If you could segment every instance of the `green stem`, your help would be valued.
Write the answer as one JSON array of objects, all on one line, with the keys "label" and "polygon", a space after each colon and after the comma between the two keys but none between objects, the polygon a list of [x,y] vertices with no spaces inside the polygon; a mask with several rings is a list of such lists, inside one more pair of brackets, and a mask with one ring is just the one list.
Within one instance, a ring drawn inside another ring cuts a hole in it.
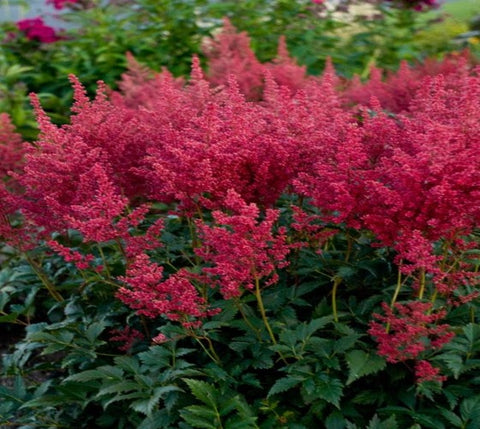
[{"label": "green stem", "polygon": [[[214,363],[219,364],[221,363],[220,359],[214,349],[211,340],[207,337],[199,337],[195,334],[192,331],[191,335],[198,343],[207,355],[212,359]],[[208,350],[202,342],[201,339],[206,339],[209,345]]]},{"label": "green stem", "polygon": [[105,271],[109,279],[111,278],[111,274],[109,269],[108,266],[107,261],[105,257],[104,253],[100,245],[97,245],[98,250],[102,260]]},{"label": "green stem", "polygon": [[425,268],[422,268],[420,272],[420,287],[418,297],[421,301],[422,300],[424,295],[426,284],[426,275]]},{"label": "green stem", "polygon": [[390,308],[393,309],[394,305],[395,304],[399,294],[402,284],[403,284],[402,279],[402,275],[401,271],[402,261],[400,261],[400,263],[398,267],[397,284],[395,289],[394,294],[391,301]]},{"label": "green stem", "polygon": [[121,241],[118,237],[116,239],[115,237],[115,242],[116,242],[121,253],[124,258],[126,263],[128,262],[128,259],[125,250]]},{"label": "green stem", "polygon": [[350,234],[347,233],[347,248],[345,256],[345,263],[348,263],[350,258],[353,246],[353,239]]},{"label": "green stem", "polygon": [[261,314],[262,320],[268,332],[273,344],[277,345],[277,342],[267,318],[263,302],[261,295],[259,278],[255,275],[255,295],[259,309]]},{"label": "green stem", "polygon": [[337,307],[337,303],[336,299],[338,287],[341,283],[343,279],[340,277],[335,276],[333,280],[334,280],[332,291],[332,311],[335,323],[339,321]]},{"label": "green stem", "polygon": [[[261,313],[262,320],[268,332],[273,344],[277,346],[277,342],[267,318],[261,294],[260,286],[260,282],[259,278],[255,274],[255,295],[260,313]],[[283,355],[282,352],[278,351],[280,357],[285,364],[289,363]]]},{"label": "green stem", "polygon": [[243,309],[242,303],[240,302],[238,298],[235,298],[234,302],[236,307],[240,313],[242,317],[245,322],[256,335],[258,339],[261,343],[262,340],[261,337],[260,330],[255,327],[248,319]]},{"label": "green stem", "polygon": [[[390,308],[393,310],[394,306],[396,302],[401,288],[403,283],[402,280],[402,275],[401,271],[402,261],[400,261],[400,263],[398,267],[397,284],[390,304]],[[386,332],[388,333],[390,329],[390,322],[388,322],[386,326]]]},{"label": "green stem", "polygon": [[61,295],[56,289],[54,285],[43,270],[41,266],[36,263],[31,257],[26,254],[25,256],[27,260],[42,283],[46,288],[52,297],[58,302],[63,302],[64,298]]}]

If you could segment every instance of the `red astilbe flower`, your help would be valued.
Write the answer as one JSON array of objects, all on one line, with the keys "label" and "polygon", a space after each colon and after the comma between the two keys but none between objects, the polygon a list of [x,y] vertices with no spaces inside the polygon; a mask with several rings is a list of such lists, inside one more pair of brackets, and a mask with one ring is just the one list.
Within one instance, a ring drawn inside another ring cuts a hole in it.
[{"label": "red astilbe flower", "polygon": [[53,240],[49,240],[46,244],[53,250],[62,256],[66,262],[72,262],[80,270],[85,270],[89,268],[92,261],[93,261],[94,257],[93,255],[84,255],[79,252],[64,246],[57,242]]},{"label": "red astilbe flower", "polygon": [[150,318],[164,316],[173,321],[180,321],[186,327],[196,326],[202,319],[208,315],[207,306],[203,298],[198,293],[191,280],[193,275],[182,269],[164,280],[163,267],[151,261],[147,254],[138,254],[127,269],[126,275],[119,279],[126,284],[118,291],[117,296],[120,300],[140,314]]},{"label": "red astilbe flower", "polygon": [[385,316],[377,313],[372,315],[376,320],[370,323],[369,334],[375,338],[378,343],[378,354],[384,356],[388,362],[395,363],[418,358],[423,352],[437,350],[450,341],[454,335],[450,330],[450,326],[446,324],[438,324],[446,315],[446,310],[432,311],[432,304],[418,301],[403,304],[395,303],[393,310],[384,302],[382,306]]},{"label": "red astilbe flower", "polygon": [[279,40],[277,57],[273,61],[261,64],[250,47],[250,39],[245,32],[237,33],[236,29],[226,17],[222,31],[216,35],[214,39],[206,39],[203,46],[203,51],[208,61],[208,68],[207,79],[215,86],[220,87],[226,84],[230,76],[234,76],[238,83],[240,90],[248,100],[260,100],[263,96],[265,71],[268,71],[278,85],[287,87],[290,91],[295,92],[303,87],[312,78],[306,77],[306,67],[298,65],[294,58],[290,58],[285,37],[281,36]]},{"label": "red astilbe flower", "polygon": [[[396,146],[377,156],[365,188],[364,205],[360,212],[365,226],[375,232],[384,244],[394,246],[400,254],[400,258],[404,257],[420,267],[421,253],[428,259],[433,243],[441,238],[453,238],[461,234],[468,234],[480,221],[480,205],[475,203],[480,195],[480,158],[478,152],[480,121],[476,113],[480,107],[480,79],[476,77],[466,77],[458,82],[457,91],[449,90],[442,77],[423,80],[423,85],[411,107],[410,117],[400,116],[395,120],[386,117],[374,118],[375,126],[367,125],[371,132],[376,128],[380,129],[385,142],[397,141]],[[413,247],[419,248],[418,254],[412,253]],[[430,268],[432,264],[425,262],[424,268]]]},{"label": "red astilbe flower", "polygon": [[432,366],[431,363],[425,360],[421,360],[416,362],[415,367],[415,374],[416,380],[418,384],[424,382],[432,381],[437,382],[442,382],[447,380],[447,377],[440,375],[440,369]]},{"label": "red astilbe flower", "polygon": [[3,180],[10,176],[9,171],[18,171],[23,162],[23,157],[25,150],[23,141],[21,135],[15,132],[15,128],[11,121],[9,116],[5,113],[0,113],[0,178]]},{"label": "red astilbe flower", "polygon": [[127,53],[127,72],[123,73],[118,84],[121,94],[115,92],[112,96],[112,99],[131,108],[138,108],[141,106],[150,110],[155,105],[155,101],[165,88],[170,86],[176,89],[181,89],[185,83],[183,77],[175,78],[168,70],[164,69],[159,73],[157,73],[136,61],[131,53]]},{"label": "red astilbe flower", "polygon": [[145,337],[141,332],[129,326],[126,326],[122,329],[114,329],[110,330],[110,341],[121,343],[124,343],[116,348],[121,351],[128,352],[134,346],[136,342],[142,341]]},{"label": "red astilbe flower", "polygon": [[372,98],[377,98],[382,108],[390,112],[397,113],[408,111],[410,104],[415,97],[418,91],[422,88],[425,77],[443,75],[447,84],[451,88],[455,88],[459,78],[472,72],[473,59],[467,50],[460,53],[449,54],[443,60],[428,59],[423,63],[411,66],[406,61],[402,61],[398,70],[394,72],[388,72],[385,77],[383,70],[373,67],[370,71],[369,79],[363,83],[357,75],[346,85],[341,96],[347,107],[358,105],[370,106]]},{"label": "red astilbe flower", "polygon": [[[368,169],[368,157],[361,138],[361,130],[354,122],[351,114],[343,109],[334,88],[335,77],[328,69],[320,84],[310,84],[305,91],[305,98],[296,97],[300,106],[305,110],[304,115],[309,115],[308,119],[302,118],[298,127],[303,141],[308,141],[307,150],[313,152],[312,163],[301,171],[294,183],[297,192],[311,199],[314,206],[320,208],[324,221],[339,223],[347,221],[351,227],[360,227],[357,215],[357,206],[362,202],[364,191],[364,171]],[[304,157],[309,156],[306,150]]]},{"label": "red astilbe flower", "polygon": [[280,86],[287,87],[293,92],[295,92],[304,87],[309,80],[306,74],[306,66],[299,66],[294,58],[291,57],[288,51],[287,42],[285,36],[280,36],[278,44],[278,50],[276,58],[270,63],[265,63],[265,67],[271,74],[276,83]]},{"label": "red astilbe flower", "polygon": [[[21,211],[23,218],[23,227],[32,238],[25,243],[39,242],[42,238],[47,240],[50,233],[57,232],[61,233],[69,229],[76,229],[82,233],[85,241],[100,242],[130,237],[129,229],[138,225],[142,220],[147,211],[145,206],[134,208],[129,215],[125,214],[130,202],[126,195],[131,189],[138,189],[136,180],[132,180],[133,173],[128,177],[130,166],[121,163],[126,159],[107,151],[117,142],[117,150],[126,139],[121,138],[126,134],[130,136],[128,126],[132,123],[125,119],[122,131],[118,130],[118,123],[114,121],[113,107],[104,96],[104,88],[100,85],[99,93],[93,102],[89,101],[79,83],[75,81],[75,103],[73,110],[78,113],[72,120],[72,124],[58,127],[52,124],[40,106],[37,97],[32,98],[41,132],[37,142],[26,147],[25,164],[13,177],[18,183],[21,193],[11,193],[5,196],[9,207],[5,215],[10,218]],[[1,235],[8,236],[9,232],[7,223]],[[108,137],[117,137],[116,142],[112,142]],[[94,132],[89,128],[93,125],[97,125]],[[15,230],[10,229],[11,236],[15,234]],[[109,142],[110,146],[105,145],[105,141]],[[118,115],[123,118],[121,110]]]},{"label": "red astilbe flower", "polygon": [[140,170],[150,186],[150,198],[161,201],[178,201],[181,208],[206,207],[212,209],[221,207],[228,189],[234,189],[247,201],[266,206],[273,204],[295,174],[294,142],[286,133],[284,121],[267,106],[247,102],[240,93],[234,79],[220,92],[211,91],[202,76],[198,63],[194,62],[191,83],[183,90],[170,89],[174,92],[168,107],[160,97],[154,112],[142,112],[144,122],[150,124],[158,142],[150,145],[144,167]]},{"label": "red astilbe flower", "polygon": [[258,60],[250,47],[250,40],[246,32],[237,33],[236,29],[231,23],[229,19],[225,17],[222,31],[216,35],[214,39],[206,39],[203,46],[203,51],[208,61],[209,66],[208,79],[213,85],[218,86],[225,84],[229,76],[232,75],[237,79],[241,92],[250,100],[257,100],[261,98],[263,80],[264,68]]},{"label": "red astilbe flower", "polygon": [[203,222],[197,222],[202,247],[195,250],[197,255],[201,256],[206,263],[213,266],[202,269],[204,273],[211,278],[211,287],[218,286],[225,299],[241,296],[244,290],[253,290],[260,280],[267,286],[278,282],[277,268],[281,268],[287,265],[286,257],[289,252],[289,247],[286,242],[286,232],[284,228],[279,228],[277,232],[273,231],[274,225],[278,218],[279,214],[278,210],[267,209],[264,218],[260,218],[260,209],[254,204],[247,204],[235,191],[230,191],[227,196],[225,205],[231,214],[214,210],[213,215],[216,226],[210,226]]}]

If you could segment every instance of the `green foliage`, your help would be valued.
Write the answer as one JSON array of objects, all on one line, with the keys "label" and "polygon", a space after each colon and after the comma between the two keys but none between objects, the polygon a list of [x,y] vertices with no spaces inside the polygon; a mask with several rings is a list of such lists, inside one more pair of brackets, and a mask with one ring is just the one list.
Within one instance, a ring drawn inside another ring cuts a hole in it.
[{"label": "green foliage", "polygon": [[[86,247],[73,232],[68,238],[74,249],[89,251],[109,267],[109,277],[101,277],[88,271],[81,272],[55,255],[41,256],[39,249],[28,256],[33,265],[15,256],[0,270],[2,325],[17,337],[15,348],[3,355],[0,394],[0,423],[10,422],[27,427],[35,423],[45,426],[143,428],[259,428],[263,429],[324,427],[328,429],[477,428],[480,417],[480,398],[476,392],[480,381],[480,329],[477,300],[448,316],[457,335],[447,346],[428,357],[449,378],[442,386],[437,382],[413,383],[413,366],[389,364],[375,353],[375,343],[366,333],[372,314],[393,290],[396,279],[392,255],[387,250],[372,248],[370,237],[355,235],[353,231],[343,230],[328,241],[320,255],[305,247],[298,249],[294,262],[283,272],[277,285],[262,290],[262,299],[275,341],[269,336],[253,293],[234,300],[223,300],[211,292],[212,307],[223,310],[197,328],[185,329],[162,320],[146,320],[134,314],[115,299],[114,276],[122,275],[124,267],[113,243],[104,243],[101,250]],[[156,256],[172,265],[183,263],[185,256],[192,252],[188,224],[177,217],[171,217],[162,238],[164,245]],[[144,333],[145,339],[138,338],[125,351],[117,348],[121,343],[111,340],[113,330],[122,330],[126,325]],[[56,302],[47,294],[44,281],[54,281],[64,300]],[[334,303],[331,292],[335,278],[341,278]],[[161,332],[166,342],[154,345],[150,339]]]}]

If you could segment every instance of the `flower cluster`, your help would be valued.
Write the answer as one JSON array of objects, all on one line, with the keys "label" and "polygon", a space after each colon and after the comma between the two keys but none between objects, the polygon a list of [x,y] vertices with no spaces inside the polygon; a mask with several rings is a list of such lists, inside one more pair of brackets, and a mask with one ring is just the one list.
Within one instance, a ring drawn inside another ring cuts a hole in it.
[{"label": "flower cluster", "polygon": [[15,132],[15,129],[8,115],[4,113],[0,113],[0,178],[5,179],[9,176],[11,176],[11,172],[18,171],[22,164],[24,152],[23,142],[21,136]]},{"label": "flower cluster", "polygon": [[205,301],[199,294],[192,282],[192,277],[187,270],[181,270],[164,280],[163,267],[151,261],[147,255],[140,253],[129,266],[125,277],[120,279],[126,284],[119,290],[117,297],[139,313],[153,319],[165,315],[169,320],[179,321],[187,327],[196,325],[196,319],[201,319],[209,315]]},{"label": "flower cluster", "polygon": [[60,39],[56,33],[55,29],[45,24],[41,17],[36,17],[34,18],[24,19],[17,22],[17,28],[22,32],[23,32],[28,39],[37,41],[41,43],[51,43],[55,42]]},{"label": "flower cluster", "polygon": [[[18,187],[0,186],[3,218],[10,220],[21,213],[24,221],[21,229],[8,222],[0,224],[0,235],[11,243],[40,241],[82,269],[102,270],[90,258],[50,240],[72,229],[80,232],[85,244],[105,243],[120,247],[125,270],[112,280],[122,282],[117,297],[140,314],[150,318],[164,317],[194,328],[213,312],[208,298],[216,293],[228,300],[276,283],[280,271],[288,264],[292,240],[301,240],[317,251],[324,242],[345,226],[374,237],[376,246],[389,248],[404,280],[402,293],[417,301],[384,308],[385,315],[377,315],[369,332],[379,341],[379,352],[391,362],[417,360],[417,378],[424,380],[441,377],[424,360],[427,350],[438,348],[452,337],[445,324],[438,324],[445,314],[424,303],[425,298],[441,300],[446,309],[465,303],[477,296],[475,262],[459,262],[472,247],[467,238],[480,222],[480,75],[461,58],[447,59],[424,77],[406,66],[383,82],[378,70],[354,97],[354,83],[344,91],[337,89],[339,81],[330,63],[321,78],[305,78],[305,71],[289,57],[284,40],[280,41],[278,58],[270,64],[261,64],[249,49],[247,35],[237,34],[227,21],[226,28],[209,46],[210,67],[206,77],[195,57],[188,83],[165,72],[155,74],[129,58],[130,70],[124,76],[117,93],[100,84],[94,100],[88,98],[82,85],[72,76],[75,101],[70,125],[54,126],[34,96],[33,100],[41,133],[37,142],[18,151],[8,149],[7,164]],[[163,258],[162,236],[172,216],[191,229],[187,246],[191,257],[179,254],[174,266]],[[275,206],[281,197],[298,202],[293,219],[285,220]],[[3,116],[9,149],[20,144]]]},{"label": "flower cluster", "polygon": [[262,98],[265,74],[269,73],[277,83],[294,91],[303,87],[309,79],[306,75],[306,67],[297,65],[296,61],[289,55],[284,37],[280,37],[277,57],[270,63],[262,64],[256,57],[250,46],[250,39],[245,32],[238,33],[229,20],[225,18],[223,30],[216,35],[214,39],[205,39],[203,49],[204,53],[208,60],[209,67],[207,77],[210,83],[217,87],[227,84],[230,76],[235,76],[241,91],[249,100],[257,100]]},{"label": "flower cluster", "polygon": [[47,0],[46,3],[49,4],[53,5],[55,9],[61,10],[62,9],[67,5],[70,4],[74,4],[78,2],[80,0]]},{"label": "flower cluster", "polygon": [[379,342],[378,353],[385,357],[387,361],[393,363],[416,359],[428,350],[437,350],[450,341],[454,334],[449,331],[449,325],[437,323],[446,316],[446,311],[432,311],[432,304],[416,301],[405,304],[396,303],[393,309],[383,302],[384,316],[376,313],[372,316],[377,320],[371,322],[369,333]]},{"label": "flower cluster", "polygon": [[220,211],[214,211],[213,216],[216,226],[210,226],[202,222],[198,222],[198,227],[202,244],[201,248],[196,249],[196,253],[206,262],[213,265],[202,270],[211,278],[212,286],[218,286],[224,298],[228,299],[241,296],[244,290],[253,290],[258,287],[261,279],[267,285],[272,285],[278,281],[278,274],[274,271],[287,265],[286,257],[289,251],[289,247],[286,243],[286,230],[281,227],[275,235],[272,229],[279,215],[277,210],[267,209],[263,220],[258,220],[261,212],[255,204],[246,204],[235,191],[230,191],[225,200],[225,206],[233,214],[226,214]]},{"label": "flower cluster", "polygon": [[429,59],[422,63],[412,66],[403,61],[397,71],[387,73],[385,77],[383,71],[375,67],[371,67],[369,79],[363,83],[357,75],[347,83],[342,95],[344,102],[347,106],[358,105],[370,106],[373,98],[377,99],[384,110],[394,113],[398,113],[408,111],[411,103],[417,93],[422,88],[425,77],[442,75],[448,87],[454,89],[460,75],[469,73],[472,69],[474,63],[473,58],[468,50],[458,53],[451,53],[441,60]]},{"label": "flower cluster", "polygon": [[110,341],[121,343],[124,343],[116,347],[121,351],[128,352],[132,348],[135,343],[144,339],[144,335],[139,331],[129,326],[125,326],[122,330],[118,329],[114,329],[110,331]]}]

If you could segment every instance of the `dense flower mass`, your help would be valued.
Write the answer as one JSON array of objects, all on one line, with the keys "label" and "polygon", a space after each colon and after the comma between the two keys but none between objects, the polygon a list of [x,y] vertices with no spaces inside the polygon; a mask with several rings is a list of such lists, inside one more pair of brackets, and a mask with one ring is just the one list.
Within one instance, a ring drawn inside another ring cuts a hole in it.
[{"label": "dense flower mass", "polygon": [[207,262],[213,263],[213,267],[204,268],[204,272],[212,279],[212,286],[218,285],[221,292],[225,299],[241,296],[244,290],[253,290],[262,278],[268,286],[278,281],[278,275],[275,270],[287,266],[286,257],[289,251],[289,247],[286,243],[286,231],[283,227],[276,235],[272,230],[279,214],[276,210],[268,209],[265,214],[265,219],[258,221],[260,213],[258,207],[254,204],[247,205],[235,192],[230,191],[225,200],[226,208],[231,211],[231,216],[219,211],[214,211],[213,216],[216,226],[210,226],[199,221],[199,232],[203,246],[195,251]]},{"label": "dense flower mass", "polygon": [[437,323],[446,315],[446,311],[431,312],[432,308],[430,304],[417,301],[404,304],[396,303],[393,310],[384,303],[383,308],[385,315],[375,314],[373,315],[376,320],[371,323],[369,333],[376,338],[379,344],[378,352],[385,357],[387,361],[393,363],[416,359],[426,351],[436,350],[449,341],[454,335],[449,329],[449,325]]},{"label": "dense flower mass", "polygon": [[35,40],[42,43],[52,43],[60,39],[56,33],[55,29],[45,24],[41,17],[35,17],[37,18],[25,19],[21,20],[17,22],[17,27],[20,31],[24,33],[26,37],[30,40]]},{"label": "dense flower mass", "polygon": [[[0,150],[4,150],[0,173],[9,174],[18,186],[3,183],[0,233],[7,242],[20,246],[20,242],[45,244],[82,270],[93,270],[99,277],[105,268],[92,255],[68,248],[68,241],[52,240],[76,229],[85,243],[113,246],[120,255],[122,273],[109,280],[121,284],[116,297],[147,318],[165,317],[194,329],[217,310],[208,301],[212,295],[234,301],[251,291],[258,295],[268,286],[275,287],[297,249],[307,244],[316,251],[347,229],[354,230],[374,247],[388,249],[391,264],[399,271],[399,281],[392,304],[375,315],[369,333],[378,341],[379,353],[392,363],[414,360],[417,380],[443,381],[437,370],[428,363],[428,352],[440,349],[453,335],[444,319],[450,309],[464,304],[478,296],[478,260],[473,257],[462,262],[462,257],[473,249],[471,236],[480,222],[480,75],[463,57],[449,58],[426,73],[405,66],[384,80],[376,69],[367,83],[352,82],[338,89],[339,81],[330,63],[321,78],[306,78],[305,71],[288,56],[285,39],[280,41],[278,57],[271,63],[261,64],[251,52],[246,34],[237,34],[227,21],[225,30],[205,46],[210,68],[205,76],[196,57],[188,83],[164,71],[156,74],[129,58],[130,70],[124,76],[117,93],[100,84],[94,100],[89,99],[79,81],[72,76],[75,101],[70,125],[54,126],[33,96],[40,132],[38,141],[23,148],[5,116],[0,116]],[[190,236],[181,238],[185,251],[168,242],[174,233],[169,228],[186,228]],[[333,275],[336,288],[341,280],[341,270]],[[399,293],[405,301],[395,303]]]},{"label": "dense flower mass", "polygon": [[6,178],[11,175],[11,172],[17,171],[20,167],[23,160],[24,150],[22,138],[19,134],[15,132],[15,129],[8,115],[4,113],[0,113],[0,178]]}]

